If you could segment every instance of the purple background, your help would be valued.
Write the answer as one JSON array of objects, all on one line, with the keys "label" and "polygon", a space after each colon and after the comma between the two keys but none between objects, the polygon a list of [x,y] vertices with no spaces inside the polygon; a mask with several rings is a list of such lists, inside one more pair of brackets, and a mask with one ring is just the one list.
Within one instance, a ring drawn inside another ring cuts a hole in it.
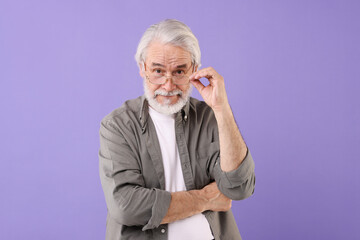
[{"label": "purple background", "polygon": [[[142,95],[142,81],[133,57],[140,37],[148,26],[166,18],[177,18],[189,25],[200,41],[203,67],[212,66],[225,78],[228,96],[238,123],[255,160],[257,180],[255,194],[247,200],[233,203],[233,209],[241,234],[245,240],[262,239],[286,240],[309,239],[360,239],[360,180],[359,176],[360,144],[360,47],[359,1],[183,1],[119,1],[70,0],[66,1],[44,0],[0,0],[0,63],[1,155],[0,239],[105,239],[106,206],[98,174],[99,122],[104,116],[127,100]],[[200,97],[194,88],[194,97]]]}]

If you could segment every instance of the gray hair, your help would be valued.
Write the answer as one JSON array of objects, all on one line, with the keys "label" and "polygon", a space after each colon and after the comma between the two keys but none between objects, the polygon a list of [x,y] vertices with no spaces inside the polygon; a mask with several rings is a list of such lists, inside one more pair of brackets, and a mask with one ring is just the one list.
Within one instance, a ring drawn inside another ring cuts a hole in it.
[{"label": "gray hair", "polygon": [[136,54],[135,55],[135,59],[138,65],[141,66],[140,64],[146,61],[147,49],[151,42],[158,41],[164,44],[170,44],[181,47],[189,52],[190,52],[194,66],[201,67],[201,54],[199,45],[197,39],[188,26],[181,22],[177,20],[173,19],[167,19],[151,26],[146,30],[141,39],[138,45]]}]

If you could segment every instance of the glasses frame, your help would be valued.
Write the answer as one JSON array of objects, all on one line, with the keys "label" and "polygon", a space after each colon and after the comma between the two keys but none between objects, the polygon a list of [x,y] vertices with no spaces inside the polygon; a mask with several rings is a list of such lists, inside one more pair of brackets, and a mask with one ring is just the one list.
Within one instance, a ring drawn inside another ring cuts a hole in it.
[{"label": "glasses frame", "polygon": [[[162,85],[166,83],[167,79],[169,79],[169,78],[166,73],[162,78],[165,77],[165,79],[164,83],[155,83],[151,81],[149,76],[146,74],[147,70],[146,68],[146,64],[147,63],[143,62],[144,69],[146,78],[149,82],[155,85]],[[195,65],[192,61],[190,66],[185,73],[185,76],[190,70],[192,66],[193,68],[193,72],[195,72]],[[182,84],[175,83],[173,78],[174,76],[169,77],[171,78],[173,84],[178,85],[185,85],[189,83],[189,77],[186,83],[182,83]]]}]

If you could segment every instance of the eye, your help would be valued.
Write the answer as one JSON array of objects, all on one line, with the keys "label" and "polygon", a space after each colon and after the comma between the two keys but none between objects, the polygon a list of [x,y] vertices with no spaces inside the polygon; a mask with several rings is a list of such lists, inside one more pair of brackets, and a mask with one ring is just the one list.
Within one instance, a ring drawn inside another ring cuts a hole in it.
[{"label": "eye", "polygon": [[153,72],[156,74],[161,74],[163,72],[162,69],[153,69]]},{"label": "eye", "polygon": [[184,71],[182,70],[176,70],[175,73],[177,75],[183,75],[184,73]]}]

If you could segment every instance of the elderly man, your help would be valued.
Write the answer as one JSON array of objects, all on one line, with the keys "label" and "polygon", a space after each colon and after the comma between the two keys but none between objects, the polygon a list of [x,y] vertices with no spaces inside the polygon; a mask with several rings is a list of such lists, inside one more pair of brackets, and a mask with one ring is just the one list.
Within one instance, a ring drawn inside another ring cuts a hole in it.
[{"label": "elderly man", "polygon": [[[241,239],[237,226],[231,211],[231,200],[239,200],[249,197],[254,191],[255,180],[253,160],[235,122],[226,94],[224,79],[211,67],[200,69],[200,50],[197,39],[186,25],[176,20],[165,20],[148,28],[140,40],[135,57],[144,83],[144,96],[126,102],[103,119],[100,130],[100,176],[108,211],[106,233],[106,240],[131,239]],[[200,101],[190,97],[192,85],[198,90],[205,102]],[[206,87],[198,79],[207,78],[209,83]]]}]

